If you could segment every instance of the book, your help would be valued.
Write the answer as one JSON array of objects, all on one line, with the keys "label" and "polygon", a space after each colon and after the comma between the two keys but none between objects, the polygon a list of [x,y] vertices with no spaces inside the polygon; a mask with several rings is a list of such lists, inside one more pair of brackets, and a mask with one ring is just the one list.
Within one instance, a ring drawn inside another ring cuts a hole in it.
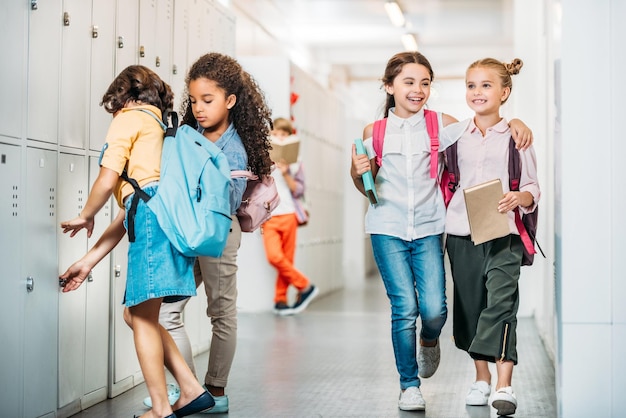
[{"label": "book", "polygon": [[292,135],[283,140],[280,140],[274,137],[271,137],[270,142],[272,147],[269,151],[271,160],[275,162],[280,162],[283,158],[287,164],[295,163],[298,159],[300,143],[299,137]]},{"label": "book", "polygon": [[475,245],[481,244],[490,240],[505,236],[510,233],[508,217],[506,213],[500,213],[497,209],[498,203],[503,197],[504,193],[500,179],[495,179],[463,190],[471,234],[471,238]]},{"label": "book", "polygon": [[[362,177],[365,192],[371,204],[378,204],[378,198],[374,183],[374,179],[370,170],[363,174]],[[362,139],[359,138],[354,141],[356,148],[356,154],[363,154],[367,155],[367,151],[364,146]]]}]

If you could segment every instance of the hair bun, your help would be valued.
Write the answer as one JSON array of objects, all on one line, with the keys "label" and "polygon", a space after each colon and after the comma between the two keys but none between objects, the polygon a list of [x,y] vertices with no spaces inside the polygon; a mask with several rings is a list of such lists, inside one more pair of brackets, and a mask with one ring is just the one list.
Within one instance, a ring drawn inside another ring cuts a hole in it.
[{"label": "hair bun", "polygon": [[507,71],[510,75],[515,75],[519,73],[523,65],[523,61],[519,58],[515,58],[511,63],[504,63],[504,65]]}]

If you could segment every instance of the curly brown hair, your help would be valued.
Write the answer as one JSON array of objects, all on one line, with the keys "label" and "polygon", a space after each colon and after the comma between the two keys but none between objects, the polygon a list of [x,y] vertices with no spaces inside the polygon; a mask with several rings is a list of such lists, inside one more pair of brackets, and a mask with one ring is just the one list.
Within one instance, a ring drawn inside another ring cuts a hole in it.
[{"label": "curly brown hair", "polygon": [[131,65],[124,69],[112,82],[103,96],[100,104],[107,112],[114,114],[123,108],[130,101],[134,101],[139,103],[152,105],[160,109],[163,115],[173,107],[174,95],[169,85],[162,80],[157,74],[147,67],[139,65]]},{"label": "curly brown hair", "polygon": [[270,145],[269,136],[272,125],[271,111],[266,103],[264,94],[252,76],[244,70],[236,60],[226,55],[218,53],[210,53],[202,56],[192,65],[186,77],[186,83],[185,91],[181,106],[182,123],[197,128],[198,124],[193,114],[188,90],[189,82],[202,78],[214,81],[225,92],[226,98],[232,94],[236,96],[236,102],[229,112],[229,120],[234,126],[241,139],[248,156],[249,170],[260,176],[270,174],[272,163],[269,154]]}]

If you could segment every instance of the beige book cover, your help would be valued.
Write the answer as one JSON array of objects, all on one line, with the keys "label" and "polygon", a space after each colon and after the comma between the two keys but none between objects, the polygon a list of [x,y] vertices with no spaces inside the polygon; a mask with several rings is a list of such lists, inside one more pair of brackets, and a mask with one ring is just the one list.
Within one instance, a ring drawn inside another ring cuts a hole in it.
[{"label": "beige book cover", "polygon": [[487,241],[505,236],[510,233],[507,214],[501,213],[497,211],[498,203],[503,197],[503,189],[500,179],[495,179],[463,190],[467,211],[471,234],[471,238],[476,246]]},{"label": "beige book cover", "polygon": [[299,152],[300,140],[296,136],[292,135],[284,140],[285,141],[280,141],[272,137],[270,142],[272,147],[269,151],[272,161],[277,162],[284,158],[287,164],[291,164],[296,162],[298,158]]}]

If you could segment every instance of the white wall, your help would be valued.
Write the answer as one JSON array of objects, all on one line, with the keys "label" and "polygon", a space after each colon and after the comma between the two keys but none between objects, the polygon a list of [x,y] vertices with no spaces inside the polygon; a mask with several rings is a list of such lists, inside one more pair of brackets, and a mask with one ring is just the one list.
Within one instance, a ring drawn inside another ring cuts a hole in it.
[{"label": "white wall", "polygon": [[623,42],[626,36],[623,18],[626,14],[626,3],[620,0],[583,1],[563,0],[562,5],[562,26],[560,94],[562,129],[555,150],[556,177],[555,210],[556,239],[557,317],[559,328],[557,367],[557,390],[560,417],[616,417],[625,415],[626,399],[623,394],[626,379],[624,354],[626,350],[626,305],[622,302],[626,291],[622,261],[626,250],[624,238],[626,231],[626,200],[620,187],[626,149],[621,129],[626,106],[623,100],[626,90],[623,74],[626,58]]}]

